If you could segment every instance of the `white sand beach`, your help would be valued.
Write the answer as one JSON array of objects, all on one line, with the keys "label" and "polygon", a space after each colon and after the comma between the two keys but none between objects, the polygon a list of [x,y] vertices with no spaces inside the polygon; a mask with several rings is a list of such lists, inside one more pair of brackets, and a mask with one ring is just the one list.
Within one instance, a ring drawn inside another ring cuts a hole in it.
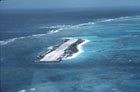
[{"label": "white sand beach", "polygon": [[89,40],[85,40],[85,41],[78,45],[77,46],[78,52],[73,54],[72,56],[65,58],[63,58],[63,60],[72,59],[79,55],[79,54],[83,52],[82,46],[86,43],[90,41]]}]

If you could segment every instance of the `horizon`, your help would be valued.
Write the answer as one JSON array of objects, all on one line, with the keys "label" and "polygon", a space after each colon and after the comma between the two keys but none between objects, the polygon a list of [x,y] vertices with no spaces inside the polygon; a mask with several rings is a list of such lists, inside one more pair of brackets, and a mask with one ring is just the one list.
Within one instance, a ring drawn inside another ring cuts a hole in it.
[{"label": "horizon", "polygon": [[84,8],[82,9],[87,8],[101,8],[99,9],[110,7],[112,8],[117,7],[121,8],[125,7],[129,8],[140,7],[140,5],[139,0],[127,1],[129,0],[120,0],[116,1],[108,0],[109,1],[103,0],[86,0],[88,1],[79,0],[73,1],[75,0],[70,1],[60,0],[29,0],[31,1],[25,0],[3,0],[1,1],[0,2],[0,9],[6,9],[17,10],[28,9],[26,10],[35,9],[64,9],[62,8],[69,9],[73,9]]},{"label": "horizon", "polygon": [[97,10],[95,11],[100,10],[133,10],[140,11],[137,9],[140,9],[140,7],[137,6],[133,7],[123,6],[125,7],[111,7],[107,6],[109,7],[101,7],[103,8],[99,7],[83,7],[71,8],[73,7],[69,8],[39,8],[25,9],[12,9],[6,8],[8,9],[4,8],[0,8],[0,11],[10,11],[8,10],[13,11],[37,11],[42,10],[40,11],[45,10],[49,10],[49,11],[53,10],[56,11],[54,10],[63,11],[85,11],[90,10],[88,11],[93,10]]}]

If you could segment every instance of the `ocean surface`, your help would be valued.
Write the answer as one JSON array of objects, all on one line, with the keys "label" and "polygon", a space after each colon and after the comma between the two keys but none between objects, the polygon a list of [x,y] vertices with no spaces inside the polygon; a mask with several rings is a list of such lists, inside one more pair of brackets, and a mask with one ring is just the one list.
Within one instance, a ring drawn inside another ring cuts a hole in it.
[{"label": "ocean surface", "polygon": [[[14,11],[10,10],[8,11],[0,10],[0,64],[1,80],[0,78],[1,86],[1,92],[140,92],[140,11],[135,9],[133,10],[118,10],[120,9],[113,10],[109,9],[103,10],[72,10],[68,11],[64,10],[56,11],[58,10],[30,10]],[[83,45],[82,48],[83,52],[74,58],[66,60],[64,60],[59,63],[35,63],[36,56],[46,51],[50,46],[58,44],[62,42],[66,37],[79,38],[86,39],[90,41]]]}]

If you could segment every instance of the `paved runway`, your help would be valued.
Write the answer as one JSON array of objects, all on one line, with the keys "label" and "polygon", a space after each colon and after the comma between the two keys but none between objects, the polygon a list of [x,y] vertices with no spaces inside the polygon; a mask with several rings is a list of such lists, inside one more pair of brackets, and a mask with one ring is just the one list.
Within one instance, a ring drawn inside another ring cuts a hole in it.
[{"label": "paved runway", "polygon": [[67,48],[68,50],[69,46],[70,46],[79,40],[77,39],[69,39],[69,40],[61,45],[53,51],[45,55],[40,61],[47,61],[45,62],[49,61],[47,62],[59,61],[59,60],[64,53]]}]

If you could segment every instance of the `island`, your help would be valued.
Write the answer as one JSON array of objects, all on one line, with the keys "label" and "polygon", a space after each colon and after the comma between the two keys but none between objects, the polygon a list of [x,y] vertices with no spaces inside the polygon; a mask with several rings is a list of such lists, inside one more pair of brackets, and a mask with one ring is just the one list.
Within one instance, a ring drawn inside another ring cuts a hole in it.
[{"label": "island", "polygon": [[34,61],[37,62],[60,62],[61,60],[70,58],[74,57],[74,53],[75,55],[78,54],[80,51],[81,53],[80,48],[83,44],[87,42],[87,40],[80,39],[76,39],[72,38],[70,39],[66,39],[61,43],[59,44],[48,48],[48,51],[42,54],[37,56],[37,60]]}]

